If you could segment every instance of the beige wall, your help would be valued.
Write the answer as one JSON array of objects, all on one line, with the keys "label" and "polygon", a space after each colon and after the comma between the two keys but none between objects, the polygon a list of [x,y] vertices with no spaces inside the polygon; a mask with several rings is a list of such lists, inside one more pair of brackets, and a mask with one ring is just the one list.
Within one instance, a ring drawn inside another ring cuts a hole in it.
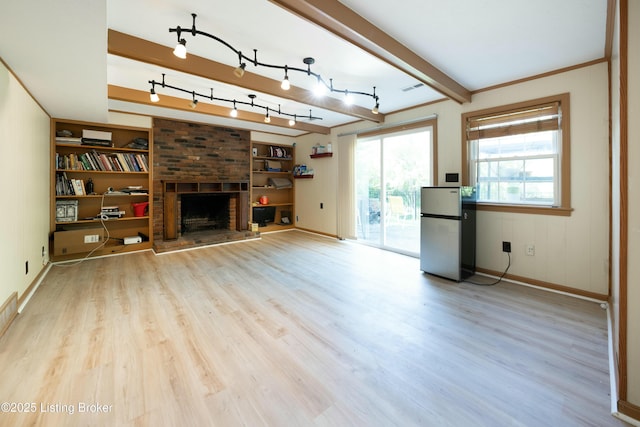
[{"label": "beige wall", "polygon": [[[15,291],[20,298],[42,270],[48,260],[49,203],[50,121],[48,116],[37,104],[4,65],[0,61],[0,180],[2,200],[2,208],[0,214],[0,306]],[[28,261],[29,272],[25,273],[25,265]],[[44,246],[46,255],[41,255]]]},{"label": "beige wall", "polygon": [[[474,95],[472,103],[460,105],[451,101],[446,101],[388,116],[385,124],[407,121],[434,114],[438,115],[438,173],[440,185],[444,182],[445,172],[461,172],[461,146],[460,113],[567,92],[571,93],[572,206],[575,210],[570,217],[480,212],[478,216],[478,266],[498,271],[505,269],[506,261],[500,247],[503,240],[511,240],[513,249],[510,273],[528,278],[601,294],[608,294],[608,175],[608,92],[607,65],[603,63],[560,74]],[[313,181],[296,187],[296,211],[299,215],[298,227],[336,235],[335,208],[338,170],[336,157],[340,152],[337,135],[344,132],[373,127],[373,123],[363,122],[332,130],[331,138],[315,135],[297,138],[297,160],[312,166],[317,171]],[[308,158],[309,148],[317,142],[324,143],[331,139],[335,158],[312,160]],[[537,254],[532,257],[524,255],[525,244],[535,244]],[[325,210],[319,210],[319,202],[324,202]]]},{"label": "beige wall", "polygon": [[628,329],[627,338],[628,349],[627,354],[628,392],[627,401],[640,407],[640,336],[637,325],[640,325],[640,262],[640,197],[640,124],[637,119],[640,115],[640,1],[629,1],[628,73],[628,167],[628,241],[627,312],[627,325]]}]

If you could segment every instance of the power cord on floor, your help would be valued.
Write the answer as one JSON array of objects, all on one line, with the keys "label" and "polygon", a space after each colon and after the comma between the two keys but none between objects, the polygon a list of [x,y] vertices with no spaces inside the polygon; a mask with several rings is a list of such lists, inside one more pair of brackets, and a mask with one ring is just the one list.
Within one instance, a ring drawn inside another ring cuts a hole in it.
[{"label": "power cord on floor", "polygon": [[511,261],[510,252],[507,252],[508,258],[508,265],[505,270],[502,274],[496,281],[489,283],[484,283],[474,282],[467,280],[462,281],[464,282],[480,286],[492,286],[497,284],[501,282],[504,277],[507,273],[510,267]]}]

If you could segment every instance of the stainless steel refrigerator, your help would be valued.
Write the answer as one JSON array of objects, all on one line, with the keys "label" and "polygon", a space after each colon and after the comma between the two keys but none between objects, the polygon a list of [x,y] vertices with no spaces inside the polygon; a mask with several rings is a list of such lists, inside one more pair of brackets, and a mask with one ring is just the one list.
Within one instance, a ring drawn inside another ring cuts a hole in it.
[{"label": "stainless steel refrigerator", "polygon": [[457,281],[461,281],[475,273],[476,200],[475,187],[421,187],[421,214],[420,269],[426,273]]}]

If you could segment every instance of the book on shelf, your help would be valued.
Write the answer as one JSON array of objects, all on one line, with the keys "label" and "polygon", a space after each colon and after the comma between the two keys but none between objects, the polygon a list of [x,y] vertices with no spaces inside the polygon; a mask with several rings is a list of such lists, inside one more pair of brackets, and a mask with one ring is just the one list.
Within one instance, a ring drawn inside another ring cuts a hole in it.
[{"label": "book on shelf", "polygon": [[84,184],[83,180],[79,179],[71,179],[72,184],[74,192],[74,195],[85,195],[84,190]]},{"label": "book on shelf", "polygon": [[55,140],[56,140],[56,143],[61,144],[76,145],[80,145],[82,142],[82,138],[78,137],[71,137],[57,136]]}]

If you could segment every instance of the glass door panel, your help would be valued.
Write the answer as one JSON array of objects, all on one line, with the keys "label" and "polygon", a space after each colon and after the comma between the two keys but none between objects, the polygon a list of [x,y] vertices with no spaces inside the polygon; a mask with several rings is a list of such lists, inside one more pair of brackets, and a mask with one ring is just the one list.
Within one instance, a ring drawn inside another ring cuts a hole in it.
[{"label": "glass door panel", "polygon": [[420,216],[420,187],[432,185],[432,133],[430,128],[395,134],[390,134],[383,137],[358,140],[356,147],[356,180],[358,240],[373,245],[416,256],[419,254]]}]

